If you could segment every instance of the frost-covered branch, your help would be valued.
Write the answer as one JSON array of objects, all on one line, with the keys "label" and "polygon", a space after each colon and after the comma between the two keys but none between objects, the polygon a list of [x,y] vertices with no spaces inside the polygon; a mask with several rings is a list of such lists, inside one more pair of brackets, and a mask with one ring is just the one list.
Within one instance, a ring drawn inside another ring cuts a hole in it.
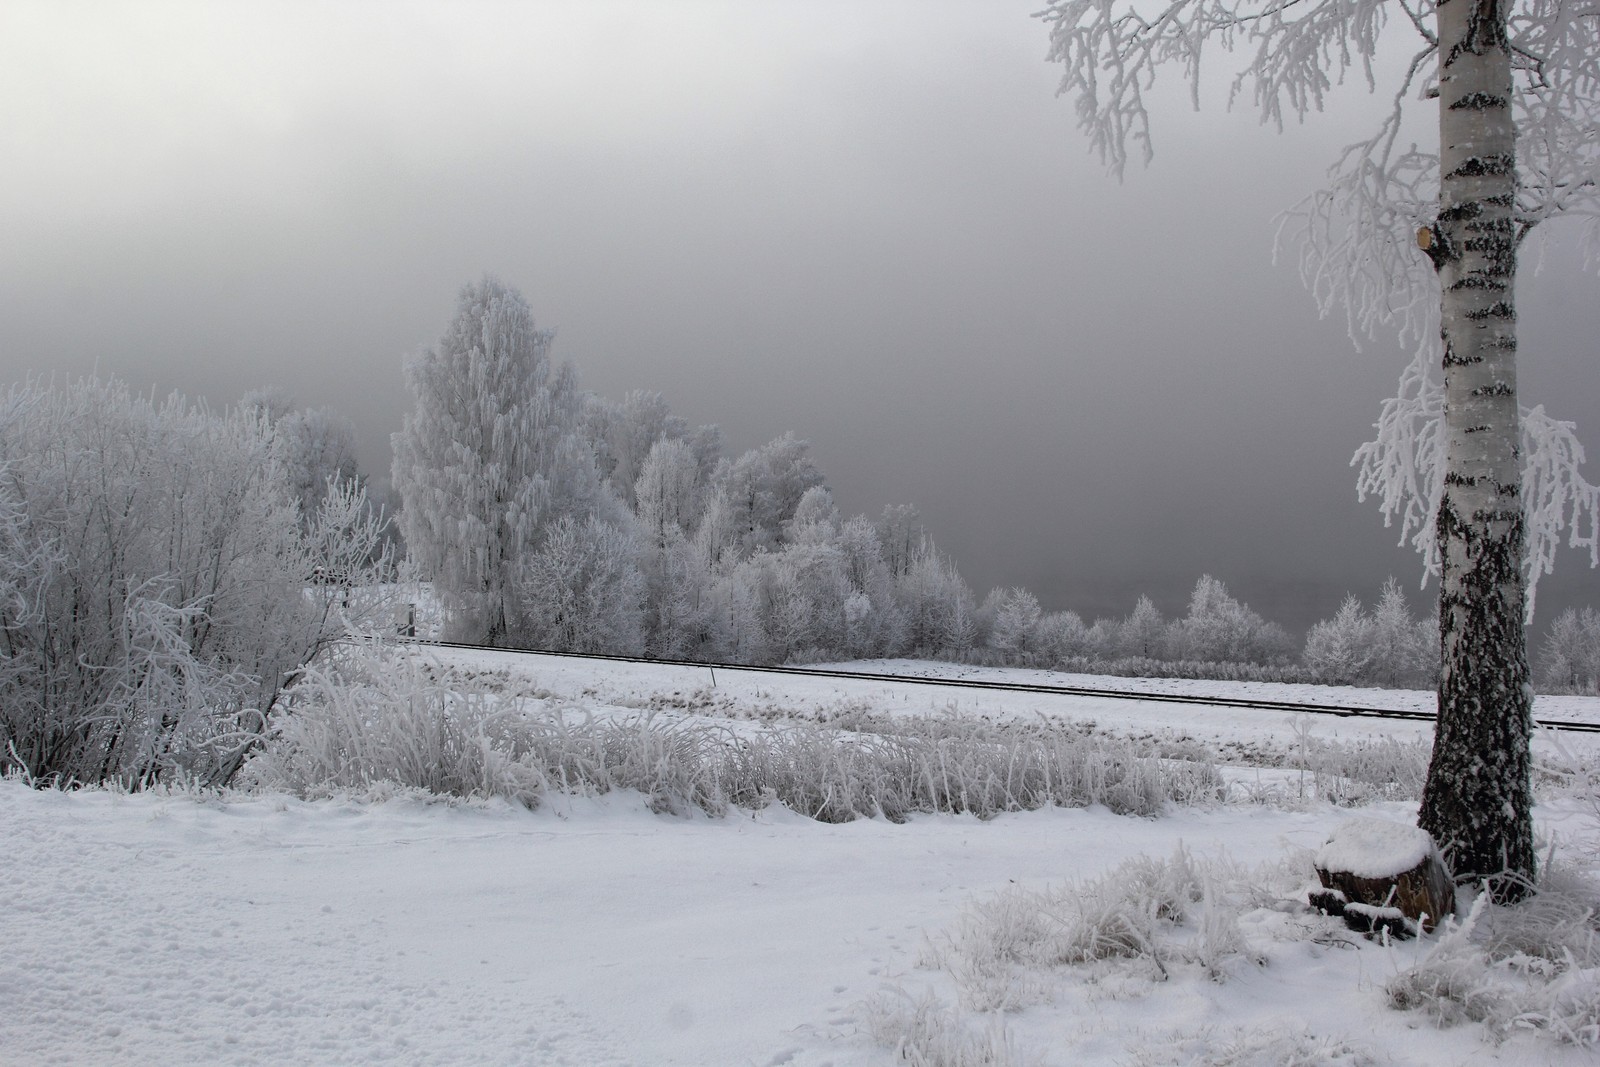
[{"label": "frost-covered branch", "polygon": [[[1177,0],[1149,17],[1119,0],[1054,0],[1038,15],[1050,26],[1050,59],[1064,68],[1059,94],[1075,96],[1079,123],[1097,154],[1119,175],[1124,171],[1129,143],[1140,146],[1146,162],[1153,156],[1146,93],[1154,86],[1158,69],[1168,65],[1180,67],[1196,108],[1207,46],[1226,52],[1252,50],[1252,60],[1235,74],[1229,105],[1248,92],[1263,121],[1283,127],[1286,111],[1298,118],[1323,107],[1328,92],[1356,68],[1371,88],[1376,85],[1374,63],[1388,15],[1387,0],[1319,0],[1315,2],[1252,3],[1223,0]],[[1419,21],[1433,8],[1427,0],[1405,13],[1431,45],[1431,37]]]},{"label": "frost-covered branch", "polygon": [[[1439,574],[1438,543],[1432,526],[1442,492],[1446,458],[1443,434],[1444,389],[1432,370],[1439,363],[1437,343],[1423,344],[1402,375],[1396,396],[1384,402],[1373,440],[1360,447],[1351,462],[1359,468],[1358,489],[1361,499],[1376,496],[1387,525],[1399,525],[1399,543],[1412,545],[1424,558],[1425,574]],[[1564,537],[1568,546],[1589,551],[1591,566],[1600,564],[1600,488],[1586,480],[1580,470],[1586,455],[1571,422],[1553,419],[1540,406],[1521,408],[1522,491],[1525,515],[1527,614],[1532,619],[1539,577],[1552,572],[1556,551]]]}]

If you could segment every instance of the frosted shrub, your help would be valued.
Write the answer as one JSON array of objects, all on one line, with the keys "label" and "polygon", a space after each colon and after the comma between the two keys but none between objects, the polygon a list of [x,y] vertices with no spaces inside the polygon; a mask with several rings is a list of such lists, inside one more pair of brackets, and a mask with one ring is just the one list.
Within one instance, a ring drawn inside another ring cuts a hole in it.
[{"label": "frosted shrub", "polygon": [[1485,894],[1479,896],[1463,921],[1448,923],[1434,947],[1413,967],[1392,979],[1386,987],[1392,1007],[1422,1011],[1441,1026],[1476,1021],[1502,1037],[1517,1029],[1539,1029],[1564,1042],[1593,1048],[1600,1044],[1600,893],[1592,883],[1558,866],[1548,865],[1540,883],[1529,897],[1515,905],[1497,906]]},{"label": "frosted shrub", "polygon": [[530,647],[587,653],[636,655],[643,651],[643,631],[645,583],[637,565],[639,547],[629,532],[591,516],[580,523],[568,514],[552,522],[537,550],[527,555],[515,569],[514,587],[520,596],[515,635]]},{"label": "frosted shrub", "polygon": [[1362,1049],[1339,1039],[1316,1035],[1302,1029],[1279,1029],[1244,1031],[1236,1028],[1221,1036],[1209,1026],[1195,1035],[1179,1037],[1133,1050],[1130,1067],[1377,1067],[1381,1062]]},{"label": "frosted shrub", "polygon": [[1299,664],[1284,662],[1265,664],[1238,662],[1207,662],[1188,660],[1163,660],[1144,658],[1099,659],[1085,657],[1069,657],[1056,662],[1053,668],[1063,672],[1139,678],[1167,678],[1300,684],[1314,684],[1324,680],[1315,672]]},{"label": "frosted shrub", "polygon": [[[289,693],[273,720],[272,740],[246,768],[245,779],[314,799],[340,792],[363,792],[380,783],[464,798],[504,797],[535,807],[546,786],[546,768],[534,758],[532,739],[540,732],[515,711],[500,710],[485,692],[453,684],[457,679],[426,672],[415,658],[390,654],[307,673]],[[558,769],[582,778],[598,760],[586,764],[581,751],[570,753],[571,766]]]},{"label": "frosted shrub", "polygon": [[371,566],[383,526],[350,483],[330,494],[310,520],[300,514],[266,424],[244,412],[214,414],[175,395],[159,405],[118,383],[89,380],[62,387],[20,386],[0,397],[0,556],[0,766],[39,781],[148,783],[162,778],[224,784],[258,739],[283,682],[362,615],[327,588],[306,588],[316,567],[355,577]]},{"label": "frosted shrub", "polygon": [[1134,857],[1099,878],[1036,891],[1013,888],[971,905],[947,943],[932,947],[930,960],[954,975],[965,1006],[974,1010],[1011,1010],[1047,997],[1046,973],[1052,968],[1120,962],[1149,981],[1165,980],[1176,963],[1194,964],[1210,979],[1223,981],[1233,960],[1258,959],[1241,932],[1236,916],[1240,908],[1254,905],[1257,892],[1240,873],[1224,862],[1197,863],[1181,845],[1168,860]]}]

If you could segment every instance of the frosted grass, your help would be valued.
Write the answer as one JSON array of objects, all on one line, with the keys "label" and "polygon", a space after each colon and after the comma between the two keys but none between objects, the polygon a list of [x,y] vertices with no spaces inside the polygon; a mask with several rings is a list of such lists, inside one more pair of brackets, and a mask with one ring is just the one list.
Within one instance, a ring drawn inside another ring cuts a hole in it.
[{"label": "frosted grass", "polygon": [[730,725],[644,713],[622,719],[598,718],[556,700],[513,693],[496,694],[471,679],[402,654],[373,648],[325,670],[307,672],[274,717],[270,738],[245,771],[248,784],[309,798],[398,787],[458,798],[503,797],[534,808],[551,791],[592,794],[627,788],[644,794],[652,811],[721,815],[731,807],[759,808],[775,802],[825,823],[875,816],[897,821],[918,813],[970,813],[982,817],[1046,807],[1104,806],[1120,814],[1155,816],[1168,804],[1213,802],[1222,792],[1221,774],[1209,759],[1164,759],[1153,744],[1090,734],[1071,727],[1003,732],[953,716],[919,722],[873,723],[884,732],[812,723]]}]

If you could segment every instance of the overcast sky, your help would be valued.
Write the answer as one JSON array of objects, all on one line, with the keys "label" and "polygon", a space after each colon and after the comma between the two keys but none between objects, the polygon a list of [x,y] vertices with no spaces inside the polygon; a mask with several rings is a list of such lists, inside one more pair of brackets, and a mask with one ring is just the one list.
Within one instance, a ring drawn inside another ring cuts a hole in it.
[{"label": "overcast sky", "polygon": [[[1333,612],[1347,590],[1371,600],[1389,573],[1416,587],[1420,564],[1356,495],[1350,461],[1405,361],[1392,339],[1354,350],[1340,321],[1320,321],[1291,264],[1272,264],[1274,216],[1314,189],[1339,146],[1366,131],[1379,104],[1357,87],[1306,126],[1280,135],[1214,100],[1197,116],[1180,90],[1162,97],[1155,162],[1117,182],[1091,156],[1048,64],[1039,0],[575,3],[7,3],[0,25],[0,379],[99,372],[224,403],[269,383],[355,419],[364,468],[387,475],[389,437],[410,405],[399,368],[442,333],[462,284],[489,271],[523,292],[586,387],[614,397],[633,387],[660,391],[690,421],[719,423],[736,451],[790,430],[810,440],[843,511],[875,514],[888,502],[913,502],[976,589],[1026,584],[1049,606],[1122,616],[1143,590],[1174,614],[1202,571],[1296,631]],[[1600,448],[1600,397],[1592,365],[1600,324],[1600,285],[1558,244],[1544,272],[1521,278],[1522,397],[1578,424]],[[1569,603],[1600,603],[1600,579],[1569,551],[1540,593],[1542,621]]]}]

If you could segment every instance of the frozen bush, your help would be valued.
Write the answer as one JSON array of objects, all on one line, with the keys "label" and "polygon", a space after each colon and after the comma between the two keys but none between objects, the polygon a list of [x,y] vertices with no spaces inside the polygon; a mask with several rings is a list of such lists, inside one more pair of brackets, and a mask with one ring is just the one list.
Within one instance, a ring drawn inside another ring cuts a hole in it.
[{"label": "frozen bush", "polygon": [[546,531],[542,543],[515,568],[518,599],[516,635],[534,648],[591,653],[635,655],[643,651],[645,581],[638,567],[639,547],[629,532],[591,516],[580,522],[569,515],[556,519]]},{"label": "frozen bush", "polygon": [[1391,979],[1387,987],[1390,1003],[1396,1008],[1421,1011],[1442,1026],[1471,1022],[1481,1023],[1493,1034],[1503,1036],[1515,1029],[1541,1029],[1562,1042],[1588,1047],[1600,1046],[1600,893],[1592,883],[1557,864],[1547,863],[1539,884],[1526,899],[1514,905],[1495,905],[1486,894],[1479,895],[1463,920],[1449,922],[1430,951],[1413,967]]},{"label": "frozen bush", "polygon": [[1260,962],[1241,932],[1236,915],[1241,908],[1256,906],[1260,889],[1225,861],[1197,862],[1181,845],[1167,861],[1135,856],[1101,877],[1034,892],[1014,887],[971,905],[946,943],[932,947],[932,959],[955,977],[964,1005],[973,1010],[1014,1010],[1047,996],[1044,974],[1053,968],[1117,962],[1151,981],[1165,980],[1176,963],[1194,964],[1211,980],[1225,980],[1231,962],[1244,958]]},{"label": "frozen bush", "polygon": [[40,781],[145,783],[175,776],[206,783],[226,783],[261,734],[267,710],[288,678],[376,603],[353,607],[336,587],[307,587],[317,568],[357,579],[372,563],[382,526],[355,485],[340,486],[305,523],[279,465],[271,434],[262,420],[238,410],[218,415],[175,395],[162,403],[132,395],[123,384],[90,379],[63,387],[19,386],[0,398],[0,636],[0,766]]}]

